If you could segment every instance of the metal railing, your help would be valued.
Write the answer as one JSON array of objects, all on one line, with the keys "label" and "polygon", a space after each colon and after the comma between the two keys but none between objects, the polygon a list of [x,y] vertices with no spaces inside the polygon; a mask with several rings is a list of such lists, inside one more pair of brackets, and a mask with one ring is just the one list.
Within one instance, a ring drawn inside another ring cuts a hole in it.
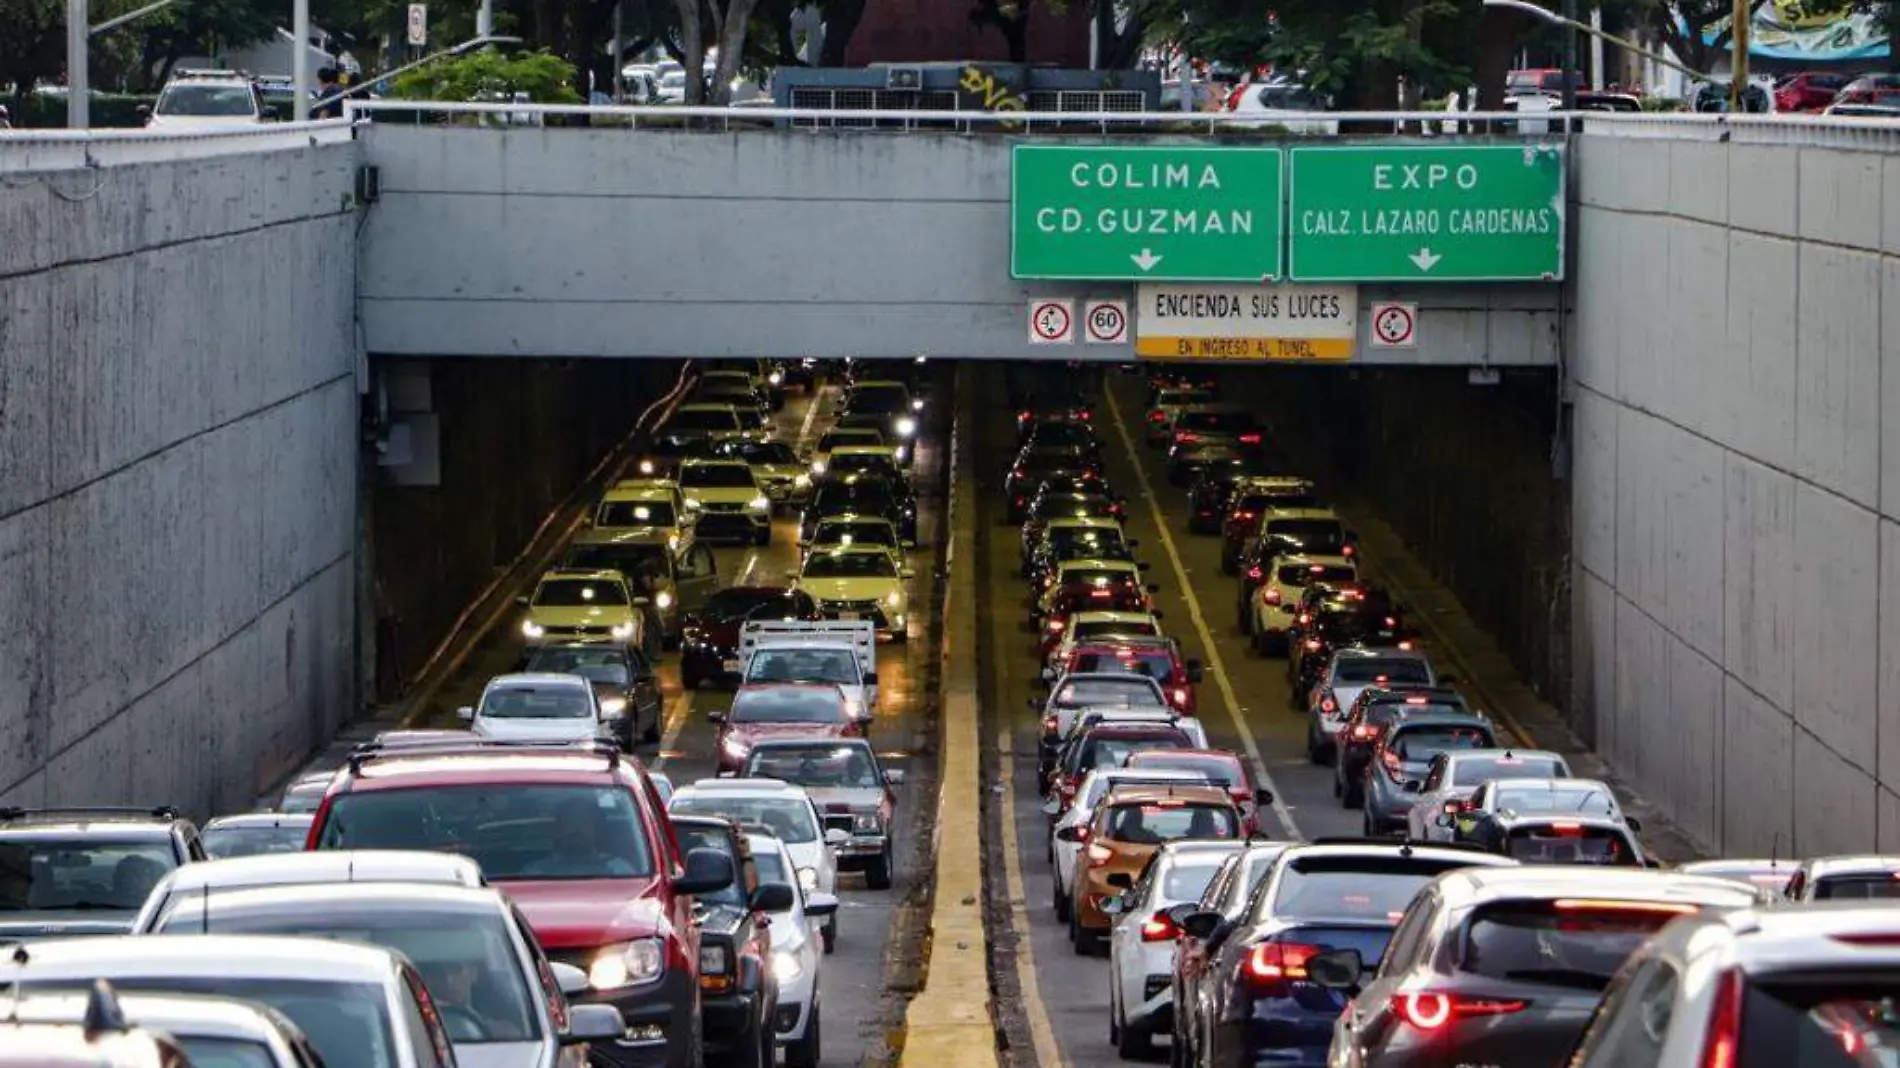
[{"label": "metal railing", "polygon": [[0,173],[80,169],[272,151],[349,142],[352,138],[351,122],[346,119],[331,119],[300,124],[274,123],[220,130],[178,131],[144,129],[21,129],[0,131]]}]

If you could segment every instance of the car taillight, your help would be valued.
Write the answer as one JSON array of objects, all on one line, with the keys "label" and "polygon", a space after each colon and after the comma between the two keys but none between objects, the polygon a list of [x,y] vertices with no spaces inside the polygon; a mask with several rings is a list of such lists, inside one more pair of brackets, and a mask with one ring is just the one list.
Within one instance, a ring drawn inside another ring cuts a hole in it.
[{"label": "car taillight", "polygon": [[1159,423],[1164,422],[1166,417],[1164,412],[1157,410],[1149,413],[1148,418],[1150,422]]},{"label": "car taillight", "polygon": [[1329,695],[1322,698],[1320,704],[1320,708],[1323,713],[1330,714],[1334,713],[1337,709],[1337,705],[1333,697]]},{"label": "car taillight", "polygon": [[1305,648],[1309,651],[1318,651],[1322,646],[1321,640],[1315,639],[1310,639],[1305,642]]},{"label": "car taillight", "polygon": [[1086,844],[1090,835],[1090,830],[1086,825],[1075,827],[1075,840],[1080,844]]},{"label": "car taillight", "polygon": [[1113,591],[1102,589],[1098,589],[1090,591],[1090,597],[1097,599],[1106,599],[1113,596]]},{"label": "car taillight", "polygon": [[1184,431],[1176,433],[1176,441],[1180,443],[1192,443],[1200,441],[1200,437],[1197,433],[1189,431]]},{"label": "car taillight", "polygon": [[1304,944],[1263,942],[1254,946],[1246,958],[1242,972],[1257,993],[1281,996],[1291,996],[1286,984],[1308,979],[1306,964],[1311,957],[1323,951],[1322,947]]},{"label": "car taillight", "polygon": [[1353,728],[1351,733],[1354,738],[1363,740],[1372,737],[1373,732],[1371,728],[1363,724]]},{"label": "car taillight", "polygon": [[1085,421],[1089,420],[1092,415],[1091,411],[1088,409],[1082,409],[1077,413],[1080,420]]},{"label": "car taillight", "polygon": [[1188,691],[1184,688],[1178,687],[1172,690],[1173,703],[1178,706],[1185,706],[1188,700]]},{"label": "car taillight", "polygon": [[1733,1068],[1736,1059],[1741,1021],[1741,1003],[1743,991],[1743,979],[1739,969],[1729,969],[1719,978],[1715,998],[1710,1011],[1709,1023],[1699,1064],[1701,1068]]},{"label": "car taillight", "polygon": [[1043,719],[1043,729],[1046,734],[1054,734],[1059,732],[1059,721],[1057,716],[1051,715]]},{"label": "car taillight", "polygon": [[1049,633],[1059,633],[1065,628],[1065,621],[1058,619],[1052,619],[1049,623],[1047,628]]},{"label": "car taillight", "polygon": [[1113,851],[1109,848],[1100,844],[1090,844],[1087,848],[1086,852],[1088,860],[1091,866],[1099,866],[1108,862],[1113,856]]},{"label": "car taillight", "polygon": [[[1257,567],[1250,567],[1247,572],[1247,578],[1251,580],[1260,580],[1263,574],[1261,568]],[[1275,597],[1277,602],[1277,593],[1269,595]]]},{"label": "car taillight", "polygon": [[1342,555],[1348,557],[1354,556],[1356,551],[1354,546],[1350,545],[1345,545],[1342,549]]},{"label": "car taillight", "polygon": [[1446,1025],[1454,1018],[1513,1014],[1527,1007],[1527,1001],[1471,997],[1431,991],[1401,993],[1394,1000],[1398,1015],[1406,1023],[1419,1030],[1434,1031]]},{"label": "car taillight", "polygon": [[1240,434],[1238,439],[1241,444],[1259,444],[1263,437],[1257,433]]},{"label": "car taillight", "polygon": [[1449,815],[1456,815],[1462,813],[1467,807],[1465,802],[1457,801],[1447,801],[1443,807],[1443,811]]},{"label": "car taillight", "polygon": [[1234,518],[1240,520],[1250,520],[1254,518],[1254,513],[1249,511],[1240,511],[1235,513]]},{"label": "car taillight", "polygon": [[[1266,604],[1276,606],[1282,603],[1282,594],[1278,588],[1269,586],[1262,598]],[[1250,577],[1258,577],[1258,569],[1254,569],[1250,573]]]},{"label": "car taillight", "polygon": [[1165,913],[1158,913],[1143,922],[1141,929],[1141,939],[1145,942],[1155,942],[1172,941],[1178,936],[1179,930],[1171,919]]},{"label": "car taillight", "polygon": [[1297,618],[1297,622],[1301,625],[1305,625],[1311,622],[1311,616],[1307,613],[1300,613]]}]

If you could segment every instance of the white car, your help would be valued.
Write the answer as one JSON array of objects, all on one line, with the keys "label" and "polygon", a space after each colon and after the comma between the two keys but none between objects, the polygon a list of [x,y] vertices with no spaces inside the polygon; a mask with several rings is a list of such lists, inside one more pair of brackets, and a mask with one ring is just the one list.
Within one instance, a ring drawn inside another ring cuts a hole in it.
[{"label": "white car", "polygon": [[[821,954],[814,946],[813,927],[834,922],[839,900],[829,891],[807,891],[795,884],[791,909],[775,914],[769,928],[781,1016],[775,1038],[784,1049],[787,1068],[816,1068],[821,1058]],[[747,834],[761,883],[791,883],[790,870],[795,863],[787,844],[771,835]],[[786,1006],[798,1006],[798,1017],[787,1026],[781,1017]]]},{"label": "white car", "polygon": [[1168,842],[1157,852],[1134,887],[1106,903],[1104,910],[1114,918],[1109,940],[1110,1004],[1110,1036],[1124,1060],[1148,1054],[1159,1020],[1172,1018],[1174,949],[1179,929],[1167,912],[1176,905],[1199,901],[1227,858],[1245,847],[1241,841],[1189,841]]},{"label": "white car", "polygon": [[[322,1068],[322,1062],[304,1034],[282,1014],[268,1007],[219,997],[160,994],[114,994],[118,1006],[129,1026],[168,1034],[182,1046],[194,1065],[240,1065],[246,1068]],[[79,1025],[85,1022],[91,994],[73,993],[39,994],[8,1001],[8,1022]]]},{"label": "white car", "polygon": [[1411,690],[1436,688],[1455,680],[1438,674],[1425,654],[1413,649],[1346,647],[1338,650],[1309,691],[1308,728],[1308,757],[1317,763],[1338,752],[1338,735],[1348,721],[1361,694],[1370,687]]},{"label": "white car", "polygon": [[1245,116],[1247,121],[1231,124],[1241,128],[1280,127],[1290,134],[1336,137],[1340,128],[1337,120],[1314,118],[1313,113],[1327,111],[1327,102],[1324,97],[1303,86],[1281,82],[1267,83],[1241,87],[1230,101],[1229,112]]},{"label": "white car", "polygon": [[[722,816],[748,828],[759,827],[771,832],[783,845],[793,864],[788,877],[805,893],[836,894],[837,850],[850,840],[849,832],[839,828],[826,829],[818,808],[804,788],[775,779],[726,778],[700,780],[676,790],[668,803],[669,814]],[[838,930],[838,918],[834,910],[822,922],[822,939],[825,953],[834,951]]]},{"label": "white car", "polygon": [[147,129],[192,133],[254,128],[264,121],[265,109],[261,94],[250,78],[233,71],[209,70],[176,71],[163,89],[153,107],[147,123]]},{"label": "white car", "polygon": [[135,934],[151,933],[156,919],[182,898],[223,891],[280,886],[365,882],[435,883],[475,888],[488,885],[479,864],[470,858],[452,853],[386,849],[368,850],[324,850],[231,858],[184,865],[170,872],[153,887],[129,931]]},{"label": "white car", "polygon": [[1198,388],[1167,388],[1158,391],[1154,401],[1146,413],[1144,436],[1147,444],[1156,447],[1164,447],[1171,438],[1174,417],[1186,408],[1217,402],[1212,391]]},{"label": "white car", "polygon": [[1262,575],[1250,601],[1251,619],[1250,635],[1253,650],[1262,655],[1284,654],[1289,627],[1294,620],[1304,590],[1309,584],[1357,581],[1358,574],[1356,561],[1347,556],[1295,554],[1273,557],[1265,566],[1271,569]]},{"label": "white car", "polygon": [[458,708],[458,715],[478,737],[507,741],[566,743],[613,736],[605,722],[606,716],[590,681],[573,674],[523,674],[498,675],[487,684],[476,706]]},{"label": "white car", "polygon": [[1544,750],[1474,749],[1440,752],[1434,756],[1407,817],[1407,837],[1411,840],[1447,843],[1455,840],[1454,828],[1438,818],[1442,815],[1457,817],[1485,782],[1496,779],[1527,779],[1545,775],[1552,779],[1567,779],[1572,776],[1568,764],[1560,754]]},{"label": "white car", "polygon": [[1097,769],[1089,771],[1078,790],[1075,800],[1066,811],[1057,812],[1058,802],[1054,797],[1044,802],[1043,812],[1054,817],[1050,838],[1050,855],[1053,862],[1054,904],[1057,919],[1066,922],[1070,908],[1072,883],[1076,862],[1085,843],[1063,840],[1054,833],[1064,827],[1086,827],[1092,822],[1096,806],[1115,784],[1164,785],[1172,783],[1207,784],[1210,780],[1200,773],[1176,770],[1150,770],[1119,768]]}]

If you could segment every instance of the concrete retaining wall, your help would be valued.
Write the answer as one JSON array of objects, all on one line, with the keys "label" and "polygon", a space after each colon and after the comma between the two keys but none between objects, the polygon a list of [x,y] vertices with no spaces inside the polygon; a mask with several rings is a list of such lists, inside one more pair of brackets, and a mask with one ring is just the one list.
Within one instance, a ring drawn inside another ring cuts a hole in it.
[{"label": "concrete retaining wall", "polygon": [[1900,420],[1900,164],[1888,135],[1843,133],[1840,148],[1793,127],[1718,127],[1629,123],[1597,129],[1582,138],[1575,392],[1574,580],[1575,714],[1621,771],[1707,844],[1731,854],[1900,850],[1900,493],[1900,434],[1884,435],[1887,420]]},{"label": "concrete retaining wall", "polygon": [[353,710],[354,553],[357,403],[352,340],[355,219],[349,208],[355,145],[304,145],[231,155],[170,151],[175,160],[72,170],[31,168],[20,145],[0,152],[0,602],[9,608],[0,636],[0,804],[174,803],[199,814],[242,804],[329,734]]}]

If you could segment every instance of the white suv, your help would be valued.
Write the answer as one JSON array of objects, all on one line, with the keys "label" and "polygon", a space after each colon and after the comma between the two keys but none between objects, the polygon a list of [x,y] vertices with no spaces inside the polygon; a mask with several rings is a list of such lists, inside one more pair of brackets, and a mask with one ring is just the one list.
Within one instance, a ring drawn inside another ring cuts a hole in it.
[{"label": "white suv", "polygon": [[252,80],[241,72],[212,70],[187,70],[175,73],[162,90],[147,122],[149,129],[184,132],[211,131],[254,126],[265,121],[266,111],[261,94]]}]

